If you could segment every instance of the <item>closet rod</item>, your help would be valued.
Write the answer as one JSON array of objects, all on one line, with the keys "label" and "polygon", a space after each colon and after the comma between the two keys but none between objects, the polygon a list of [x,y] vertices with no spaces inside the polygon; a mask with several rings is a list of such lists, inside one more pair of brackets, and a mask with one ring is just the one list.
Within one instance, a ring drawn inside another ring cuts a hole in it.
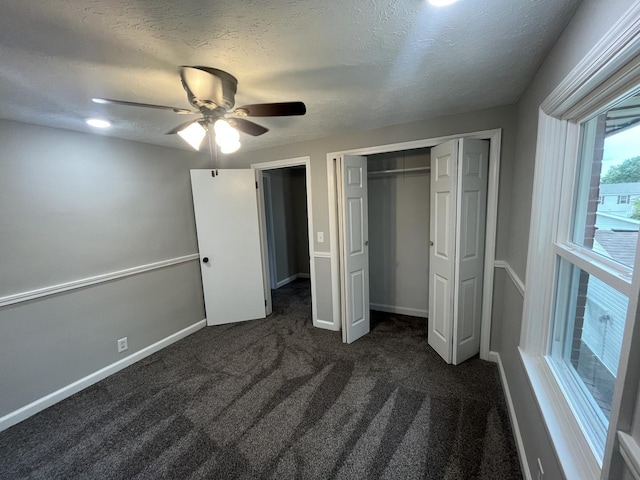
[{"label": "closet rod", "polygon": [[395,169],[376,171],[372,171],[368,172],[368,175],[377,175],[392,174],[407,173],[423,171],[430,171],[430,167],[417,167],[413,168]]}]

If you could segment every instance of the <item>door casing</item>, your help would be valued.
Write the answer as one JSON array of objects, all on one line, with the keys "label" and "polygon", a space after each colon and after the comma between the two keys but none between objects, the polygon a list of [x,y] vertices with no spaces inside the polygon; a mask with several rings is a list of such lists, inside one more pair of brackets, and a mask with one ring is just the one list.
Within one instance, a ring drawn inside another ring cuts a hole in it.
[{"label": "door casing", "polygon": [[488,185],[486,220],[483,297],[480,358],[489,361],[493,287],[497,225],[500,159],[502,128],[466,133],[462,133],[439,137],[327,153],[327,164],[329,217],[329,236],[331,263],[331,271],[333,310],[333,319],[336,330],[340,329],[341,321],[341,290],[339,268],[338,208],[343,208],[338,204],[339,199],[336,193],[336,163],[340,155],[369,155],[402,151],[421,148],[431,148],[452,139],[463,138],[487,139],[490,143]]},{"label": "door casing", "polygon": [[258,200],[258,209],[262,254],[265,297],[267,301],[267,315],[272,314],[271,281],[269,277],[268,252],[268,246],[266,228],[266,220],[264,194],[263,172],[270,170],[299,166],[305,166],[308,234],[309,244],[309,257],[311,286],[312,308],[312,317],[313,325],[318,327],[317,302],[315,270],[313,261],[314,256],[313,251],[313,234],[312,197],[310,163],[310,156],[294,158],[251,164],[251,168],[254,169],[259,191],[257,196]]}]

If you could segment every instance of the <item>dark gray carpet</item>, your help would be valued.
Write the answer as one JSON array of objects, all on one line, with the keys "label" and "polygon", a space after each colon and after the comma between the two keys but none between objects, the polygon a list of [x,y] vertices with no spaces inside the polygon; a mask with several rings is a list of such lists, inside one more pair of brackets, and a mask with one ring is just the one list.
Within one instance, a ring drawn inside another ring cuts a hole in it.
[{"label": "dark gray carpet", "polygon": [[373,313],[372,333],[350,345],[341,344],[340,334],[311,327],[309,281],[298,281],[274,293],[274,314],[268,319],[227,326],[206,328],[11,428],[0,434],[0,478],[85,479],[229,479],[233,478],[374,479],[522,479],[496,366],[475,358],[457,367],[445,365],[428,346],[424,319]]}]

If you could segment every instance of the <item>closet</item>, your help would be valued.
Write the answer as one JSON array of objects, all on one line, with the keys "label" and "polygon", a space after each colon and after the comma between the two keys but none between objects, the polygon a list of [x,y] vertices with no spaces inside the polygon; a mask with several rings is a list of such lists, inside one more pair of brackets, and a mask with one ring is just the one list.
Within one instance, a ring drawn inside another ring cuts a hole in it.
[{"label": "closet", "polygon": [[429,345],[448,363],[459,363],[480,352],[482,309],[489,158],[489,141],[470,138],[459,138],[446,141],[433,147],[367,156],[342,155],[336,162],[336,188],[338,227],[340,283],[343,338],[348,344],[368,333],[370,328],[370,309],[374,309],[428,318]]}]

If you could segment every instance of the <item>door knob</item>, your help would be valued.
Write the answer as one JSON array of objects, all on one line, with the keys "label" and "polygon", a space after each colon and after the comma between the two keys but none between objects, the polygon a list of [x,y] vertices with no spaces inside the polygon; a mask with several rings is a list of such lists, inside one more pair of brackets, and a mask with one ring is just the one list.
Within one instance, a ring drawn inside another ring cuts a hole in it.
[{"label": "door knob", "polygon": [[433,240],[432,242],[431,240],[429,243],[430,246],[433,246],[434,244]]},{"label": "door knob", "polygon": [[365,246],[368,246],[368,241],[367,239],[364,243]]},{"label": "door knob", "polygon": [[209,262],[209,258],[207,257],[203,257],[202,261],[203,263],[207,263]]}]

